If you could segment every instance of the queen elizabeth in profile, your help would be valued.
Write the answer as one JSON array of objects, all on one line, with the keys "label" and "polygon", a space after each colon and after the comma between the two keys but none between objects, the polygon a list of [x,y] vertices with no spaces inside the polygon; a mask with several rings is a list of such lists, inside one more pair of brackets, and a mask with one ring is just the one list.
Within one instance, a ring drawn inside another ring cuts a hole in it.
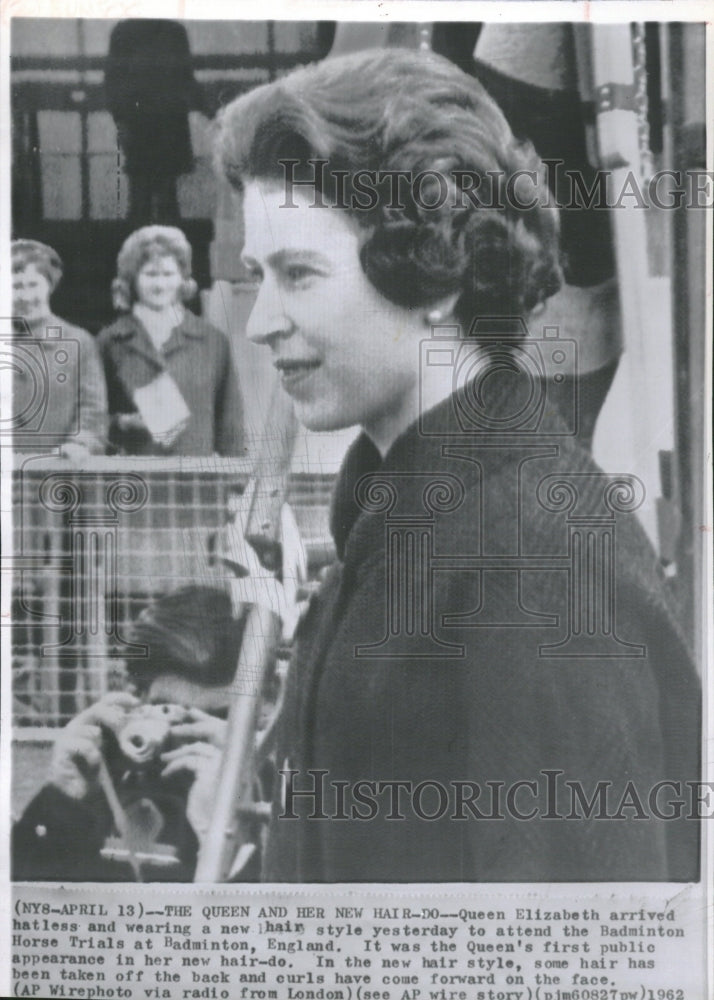
[{"label": "queen elizabeth in profile", "polygon": [[[697,877],[697,823],[629,812],[606,821],[567,798],[553,805],[551,777],[576,783],[588,802],[603,780],[615,788],[614,812],[628,780],[644,796],[661,781],[697,779],[700,708],[697,676],[658,574],[656,556],[634,514],[617,505],[616,548],[591,553],[612,561],[596,595],[585,596],[569,560],[567,514],[571,500],[589,515],[613,499],[605,478],[550,398],[557,388],[541,378],[527,330],[533,311],[561,286],[558,215],[539,192],[543,168],[530,146],[517,143],[496,104],[476,81],[434,54],[390,49],[337,57],[300,70],[241,96],[222,113],[217,164],[241,198],[245,233],[243,260],[260,287],[246,333],[268,352],[300,419],[311,431],[360,426],[337,480],[330,519],[338,558],[299,626],[283,704],[276,758],[276,790],[263,875],[267,881],[341,882],[661,880]],[[530,179],[532,205],[514,204],[504,195],[516,175]],[[490,183],[498,197],[480,197]]]}]

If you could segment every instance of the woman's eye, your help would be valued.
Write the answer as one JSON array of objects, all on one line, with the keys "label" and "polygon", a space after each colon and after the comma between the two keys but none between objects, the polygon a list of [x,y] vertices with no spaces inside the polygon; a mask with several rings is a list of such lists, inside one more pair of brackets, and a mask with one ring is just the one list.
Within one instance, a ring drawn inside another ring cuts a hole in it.
[{"label": "woman's eye", "polygon": [[308,266],[293,265],[286,268],[286,276],[289,281],[293,283],[298,283],[311,277],[314,273]]}]

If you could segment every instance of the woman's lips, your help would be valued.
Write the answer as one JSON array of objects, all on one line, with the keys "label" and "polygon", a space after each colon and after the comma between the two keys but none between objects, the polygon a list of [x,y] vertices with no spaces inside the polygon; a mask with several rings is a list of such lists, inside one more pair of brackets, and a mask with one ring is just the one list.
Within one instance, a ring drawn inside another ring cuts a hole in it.
[{"label": "woman's lips", "polygon": [[314,372],[321,364],[320,359],[280,359],[273,362],[280,375],[282,384],[285,388],[290,389],[296,386]]}]

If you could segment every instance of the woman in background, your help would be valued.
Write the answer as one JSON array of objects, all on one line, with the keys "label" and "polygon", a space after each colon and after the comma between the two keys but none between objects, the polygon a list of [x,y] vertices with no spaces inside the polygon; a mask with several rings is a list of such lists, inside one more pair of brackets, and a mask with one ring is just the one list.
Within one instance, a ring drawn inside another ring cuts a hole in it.
[{"label": "woman in background", "polygon": [[110,440],[121,453],[133,455],[206,455],[240,456],[244,453],[242,404],[228,340],[223,333],[188,310],[183,303],[194,295],[197,287],[191,276],[191,247],[182,231],[174,227],[146,226],[129,235],[119,252],[113,290],[114,306],[124,314],[98,336],[109,389]]},{"label": "woman in background", "polygon": [[[107,398],[104,374],[94,338],[85,330],[72,325],[52,312],[50,300],[61,279],[63,271],[62,261],[54,249],[35,240],[19,239],[11,243],[13,317],[19,346],[24,336],[43,356],[47,382],[44,388],[46,409],[35,435],[20,422],[16,426],[16,449],[25,453],[59,445],[63,455],[78,460],[89,454],[103,454],[106,446]],[[20,363],[15,369],[13,386],[14,400],[13,412],[18,415],[27,412],[38,387],[30,369]]]},{"label": "woman in background", "polygon": [[[697,823],[684,818],[634,817],[632,808],[604,820],[598,808],[571,813],[569,796],[554,801],[546,775],[575,783],[589,801],[604,781],[613,788],[612,812],[629,780],[644,798],[659,781],[698,778],[699,684],[658,575],[656,558],[635,516],[619,503],[612,573],[616,604],[583,606],[568,564],[569,502],[590,518],[612,499],[612,488],[554,406],[560,383],[539,378],[538,350],[564,353],[559,344],[525,340],[525,320],[561,286],[557,216],[542,191],[542,166],[530,146],[516,142],[501,112],[479,83],[435,55],[394,49],[338,57],[295,72],[238,98],[223,114],[216,158],[225,176],[243,196],[245,263],[261,286],[246,330],[253,341],[266,345],[301,421],[313,431],[360,425],[362,432],[346,455],[335,491],[331,523],[338,559],[299,625],[283,703],[276,759],[278,779],[263,877],[268,881],[340,882],[660,880],[697,878]],[[509,183],[519,178],[529,185],[514,204]],[[575,601],[588,617],[587,628],[570,616]]]}]

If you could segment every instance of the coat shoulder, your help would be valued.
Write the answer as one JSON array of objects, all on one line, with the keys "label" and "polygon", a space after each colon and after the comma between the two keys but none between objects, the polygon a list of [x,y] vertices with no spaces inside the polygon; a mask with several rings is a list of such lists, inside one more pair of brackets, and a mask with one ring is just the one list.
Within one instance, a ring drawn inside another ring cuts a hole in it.
[{"label": "coat shoulder", "polygon": [[97,340],[100,346],[106,346],[131,334],[136,328],[135,320],[128,314],[124,314],[102,329],[97,336]]},{"label": "coat shoulder", "polygon": [[191,312],[187,311],[182,325],[184,329],[191,333],[195,333],[204,337],[211,342],[221,346],[228,346],[229,341],[228,334],[218,327],[201,317]]}]

